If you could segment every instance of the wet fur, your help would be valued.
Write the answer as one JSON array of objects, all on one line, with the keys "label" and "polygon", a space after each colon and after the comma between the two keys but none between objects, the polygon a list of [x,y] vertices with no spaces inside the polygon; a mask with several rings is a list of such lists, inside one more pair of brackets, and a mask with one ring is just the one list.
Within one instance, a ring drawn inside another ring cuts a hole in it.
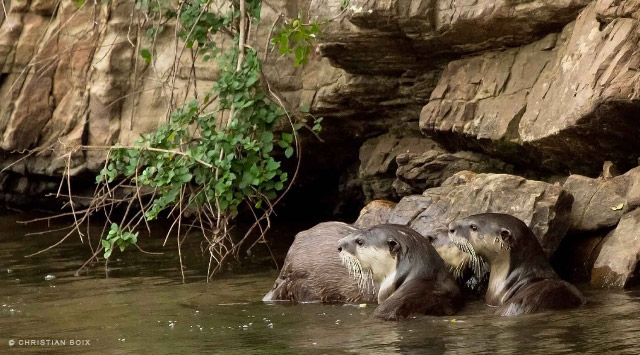
[{"label": "wet fur", "polygon": [[377,285],[369,292],[363,292],[344,266],[336,251],[338,240],[358,230],[343,222],[325,222],[297,235],[287,254],[283,267],[271,291],[264,296],[263,301],[319,302],[332,303],[376,303]]},{"label": "wet fur", "polygon": [[[485,299],[489,305],[498,306],[496,313],[507,316],[551,310],[577,308],[585,302],[583,295],[572,285],[560,279],[552,268],[536,237],[523,221],[509,215],[488,213],[468,217],[451,223],[449,235],[453,242],[464,251],[471,255],[471,259],[484,259],[490,266],[489,285]],[[476,227],[477,231],[471,230],[471,224]]]},{"label": "wet fur", "polygon": [[[456,313],[462,305],[462,298],[460,290],[454,279],[449,273],[445,264],[428,239],[408,227],[400,225],[385,224],[372,227],[360,233],[355,233],[338,242],[342,253],[348,253],[359,259],[363,269],[371,268],[372,277],[376,282],[380,282],[380,290],[378,294],[379,305],[373,314],[374,317],[389,320],[403,319],[415,314],[448,315]],[[356,239],[362,239],[364,243],[361,247],[356,244]],[[390,245],[388,240],[393,240],[397,245]]]}]

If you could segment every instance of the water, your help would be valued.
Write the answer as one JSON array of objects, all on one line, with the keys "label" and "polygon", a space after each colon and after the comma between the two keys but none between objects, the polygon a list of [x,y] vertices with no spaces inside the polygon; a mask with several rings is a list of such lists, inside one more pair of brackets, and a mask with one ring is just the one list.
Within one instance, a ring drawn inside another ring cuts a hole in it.
[{"label": "water", "polygon": [[[72,275],[91,254],[86,244],[82,246],[76,237],[57,248],[33,258],[22,257],[58,241],[59,235],[23,237],[25,232],[35,230],[15,224],[15,220],[23,217],[6,214],[0,217],[0,352],[85,353],[172,353],[280,354],[293,353],[318,354],[354,353],[377,354],[412,353],[482,354],[617,353],[640,354],[640,292],[612,292],[583,289],[590,302],[580,310],[508,318],[496,317],[479,301],[469,303],[462,313],[454,317],[420,317],[403,322],[384,322],[368,318],[375,306],[304,304],[264,304],[260,300],[278,274],[265,260],[246,262],[242,269],[228,272],[208,284],[202,277],[206,268],[196,245],[185,249],[187,284],[182,284],[172,245],[162,249],[152,244],[153,251],[166,251],[162,257],[143,254],[136,251],[113,255],[121,260],[109,264],[108,279],[102,264],[94,266],[79,276]],[[65,346],[24,346],[24,341],[65,340]],[[89,341],[89,345],[70,345],[71,340]],[[9,347],[9,340],[15,340],[15,346]]]}]

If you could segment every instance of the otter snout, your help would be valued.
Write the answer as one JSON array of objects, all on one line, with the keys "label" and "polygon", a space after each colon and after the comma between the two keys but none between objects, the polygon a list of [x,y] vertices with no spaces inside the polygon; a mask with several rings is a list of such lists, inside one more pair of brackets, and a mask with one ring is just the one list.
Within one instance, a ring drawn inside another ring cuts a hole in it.
[{"label": "otter snout", "polygon": [[349,237],[341,238],[338,242],[338,252],[343,252],[343,251],[351,254],[355,254],[355,247],[354,243],[352,243]]},{"label": "otter snout", "polygon": [[456,231],[459,227],[458,223],[454,222],[449,223],[448,228],[449,234],[455,234]]}]

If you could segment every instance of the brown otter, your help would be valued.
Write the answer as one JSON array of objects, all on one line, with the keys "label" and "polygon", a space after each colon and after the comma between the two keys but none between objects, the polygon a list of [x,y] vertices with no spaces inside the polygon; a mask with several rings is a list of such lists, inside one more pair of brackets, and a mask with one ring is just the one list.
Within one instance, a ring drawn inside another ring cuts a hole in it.
[{"label": "brown otter", "polygon": [[450,271],[461,286],[463,286],[463,291],[470,296],[479,297],[483,297],[486,292],[486,286],[488,279],[489,267],[485,262],[478,258],[473,260],[470,255],[462,251],[453,243],[449,237],[447,228],[438,228],[438,229],[427,231],[425,236],[434,247],[437,252],[447,265]]},{"label": "brown otter", "polygon": [[344,263],[358,279],[360,287],[379,283],[378,300],[379,305],[373,313],[374,317],[390,320],[406,318],[414,314],[449,315],[456,313],[462,305],[462,297],[459,287],[447,269],[445,263],[427,239],[409,227],[391,224],[382,224],[352,234],[340,240],[338,244],[338,251]]},{"label": "brown otter", "polygon": [[560,279],[551,266],[537,239],[525,223],[515,217],[506,214],[486,213],[472,216],[452,222],[449,226],[449,237],[459,248],[469,254],[474,263],[479,263],[481,258],[490,265],[489,284],[485,299],[488,305],[499,307],[495,313],[505,316],[509,316],[542,311],[575,308],[585,303],[585,298],[574,286]]},{"label": "brown otter", "polygon": [[377,286],[373,285],[369,290],[359,287],[357,281],[350,277],[348,271],[343,265],[338,255],[335,251],[338,241],[344,237],[359,230],[347,224],[340,222],[325,222],[297,235],[287,254],[283,267],[271,291],[264,296],[263,301],[322,302],[332,302],[371,303],[376,302]]}]

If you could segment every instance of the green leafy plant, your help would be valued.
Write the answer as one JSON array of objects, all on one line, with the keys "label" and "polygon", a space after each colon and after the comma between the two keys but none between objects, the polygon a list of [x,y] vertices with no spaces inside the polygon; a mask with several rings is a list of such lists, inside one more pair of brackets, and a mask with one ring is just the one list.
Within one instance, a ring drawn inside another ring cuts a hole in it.
[{"label": "green leafy plant", "polygon": [[112,223],[109,231],[107,235],[101,242],[102,246],[104,249],[104,258],[108,260],[116,246],[122,252],[129,246],[137,243],[138,232],[133,233],[126,231],[122,231],[116,223]]},{"label": "green leafy plant", "polygon": [[[185,0],[177,3],[166,0],[136,0],[134,8],[140,25],[138,32],[147,36],[138,36],[134,45],[146,68],[154,68],[155,42],[169,21],[176,21],[175,34],[182,46],[175,45],[174,61],[179,64],[185,51],[190,53],[192,61],[216,61],[219,74],[211,87],[195,95],[196,78],[192,67],[189,83],[193,82],[192,98],[183,100],[184,104],[174,106],[178,64],[173,65],[163,81],[170,89],[168,120],[154,131],[143,135],[134,144],[105,147],[84,146],[79,149],[106,149],[108,153],[104,166],[96,178],[96,192],[88,207],[81,212],[73,211],[75,229],[82,239],[80,224],[89,220],[89,215],[103,211],[109,222],[108,234],[100,239],[100,247],[85,265],[101,253],[107,260],[116,248],[122,251],[138,242],[139,229],[150,221],[167,215],[172,221],[165,240],[174,232],[179,252],[186,235],[194,228],[199,229],[206,240],[209,257],[209,276],[213,275],[231,257],[238,258],[240,247],[255,233],[259,234],[254,243],[263,240],[273,209],[295,178],[300,161],[300,129],[305,128],[318,138],[322,130],[322,118],[314,117],[304,105],[297,113],[285,105],[286,101],[271,90],[264,75],[257,51],[246,44],[250,28],[258,23],[261,10],[261,0],[232,0],[222,5],[208,0]],[[296,19],[288,20],[270,42],[284,55],[294,53],[294,66],[305,65],[314,41],[321,35],[321,23],[305,23],[300,15]],[[255,218],[255,222],[242,238],[232,238],[229,232],[230,222],[242,211]],[[299,160],[292,177],[283,167],[283,160],[295,157]],[[111,213],[119,206],[125,213],[115,220]]]},{"label": "green leafy plant", "polygon": [[297,18],[286,22],[277,33],[272,40],[273,45],[278,47],[281,55],[285,55],[293,53],[295,58],[295,66],[303,65],[307,63],[307,58],[313,46],[313,42],[317,40],[321,33],[320,23],[304,23],[300,13]]}]

